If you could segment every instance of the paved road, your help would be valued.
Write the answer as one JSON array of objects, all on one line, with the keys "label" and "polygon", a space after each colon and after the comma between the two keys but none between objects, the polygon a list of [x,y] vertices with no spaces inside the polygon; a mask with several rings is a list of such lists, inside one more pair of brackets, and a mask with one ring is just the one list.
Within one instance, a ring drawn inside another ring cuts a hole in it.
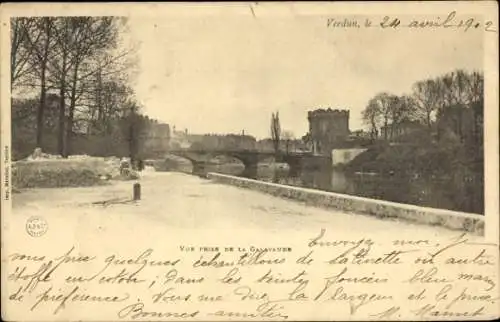
[{"label": "paved road", "polygon": [[112,204],[105,206],[93,203],[114,199],[131,199],[133,182],[121,182],[101,187],[27,190],[13,196],[13,212],[19,219],[41,213],[52,218],[64,219],[66,224],[84,226],[92,231],[96,228],[103,230],[119,229],[125,232],[139,228],[136,223],[140,222],[140,229],[162,229],[166,231],[177,228],[200,229],[255,229],[269,232],[296,231],[318,231],[322,228],[339,233],[353,232],[383,235],[388,233],[407,237],[430,238],[437,236],[456,236],[457,232],[438,227],[432,227],[391,220],[383,220],[363,215],[348,214],[310,206],[297,202],[278,198],[258,192],[220,184],[186,174],[162,172],[145,173],[141,180],[142,190],[142,200],[136,203]]}]

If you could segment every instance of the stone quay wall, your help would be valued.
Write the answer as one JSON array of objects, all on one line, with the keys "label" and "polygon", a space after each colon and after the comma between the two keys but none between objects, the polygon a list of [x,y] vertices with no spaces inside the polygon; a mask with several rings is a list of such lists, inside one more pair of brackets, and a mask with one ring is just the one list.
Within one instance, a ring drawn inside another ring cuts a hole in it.
[{"label": "stone quay wall", "polygon": [[449,229],[466,231],[473,234],[480,235],[484,235],[484,215],[466,213],[448,210],[416,206],[354,196],[299,187],[289,186],[210,172],[206,175],[211,181],[249,189],[273,195],[278,197],[300,201],[310,205],[335,209],[339,211],[374,216],[380,218],[393,218],[410,221],[415,223],[441,226]]}]

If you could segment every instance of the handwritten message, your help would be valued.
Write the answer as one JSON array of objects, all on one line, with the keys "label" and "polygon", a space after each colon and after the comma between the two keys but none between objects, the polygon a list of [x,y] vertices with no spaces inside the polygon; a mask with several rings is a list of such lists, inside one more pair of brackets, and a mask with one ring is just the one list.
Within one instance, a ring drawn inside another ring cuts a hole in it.
[{"label": "handwritten message", "polygon": [[489,317],[498,307],[497,245],[470,240],[468,236],[457,234],[456,238],[439,240],[398,239],[383,243],[369,238],[339,239],[324,229],[292,246],[259,247],[250,245],[217,246],[197,245],[178,245],[175,252],[154,248],[130,250],[125,254],[116,253],[102,254],[81,252],[76,246],[70,245],[54,257],[41,253],[15,252],[7,255],[7,301],[10,309],[24,310],[35,316],[44,316],[54,320],[66,318],[77,312],[78,319],[84,319],[92,314],[102,319],[125,320],[226,320],[230,319],[251,320],[292,320],[312,318],[393,320],[403,318],[418,319],[475,319]]},{"label": "handwritten message", "polygon": [[434,30],[443,29],[460,31],[465,32],[475,30],[490,32],[497,32],[497,26],[490,20],[484,21],[475,17],[467,16],[459,16],[456,11],[452,11],[445,15],[431,17],[417,18],[410,16],[394,16],[386,15],[379,18],[335,17],[327,18],[326,23],[327,28],[347,29],[356,28],[369,28],[390,29],[394,30],[401,29],[429,29]]}]

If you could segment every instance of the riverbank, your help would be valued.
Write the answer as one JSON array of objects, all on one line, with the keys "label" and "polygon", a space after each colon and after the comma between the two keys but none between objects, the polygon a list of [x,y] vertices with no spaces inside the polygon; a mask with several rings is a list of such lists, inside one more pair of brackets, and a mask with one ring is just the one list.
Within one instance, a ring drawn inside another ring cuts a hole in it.
[{"label": "riverbank", "polygon": [[[426,200],[429,196],[431,203],[427,206],[474,213],[484,214],[484,164],[482,146],[476,146],[472,149],[467,149],[463,146],[458,144],[432,143],[408,143],[404,144],[382,144],[375,146],[360,154],[348,164],[343,166],[341,170],[351,174],[374,174],[391,184],[391,178],[402,178],[398,182],[402,190],[412,190],[411,194],[415,200],[402,201],[406,203],[414,203],[421,199]],[[418,190],[426,191],[427,196],[418,196]]]}]

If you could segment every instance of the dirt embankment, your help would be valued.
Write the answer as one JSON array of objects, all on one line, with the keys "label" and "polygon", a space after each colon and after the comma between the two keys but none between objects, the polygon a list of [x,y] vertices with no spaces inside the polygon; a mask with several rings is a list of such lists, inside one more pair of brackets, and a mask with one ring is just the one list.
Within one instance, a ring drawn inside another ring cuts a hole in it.
[{"label": "dirt embankment", "polygon": [[435,145],[396,145],[392,146],[386,145],[372,148],[359,155],[344,168],[354,172],[374,172],[382,174],[389,173],[394,174],[426,176],[447,177],[453,177],[456,173],[481,174],[482,172],[481,165],[483,161],[461,147],[447,147]]}]

